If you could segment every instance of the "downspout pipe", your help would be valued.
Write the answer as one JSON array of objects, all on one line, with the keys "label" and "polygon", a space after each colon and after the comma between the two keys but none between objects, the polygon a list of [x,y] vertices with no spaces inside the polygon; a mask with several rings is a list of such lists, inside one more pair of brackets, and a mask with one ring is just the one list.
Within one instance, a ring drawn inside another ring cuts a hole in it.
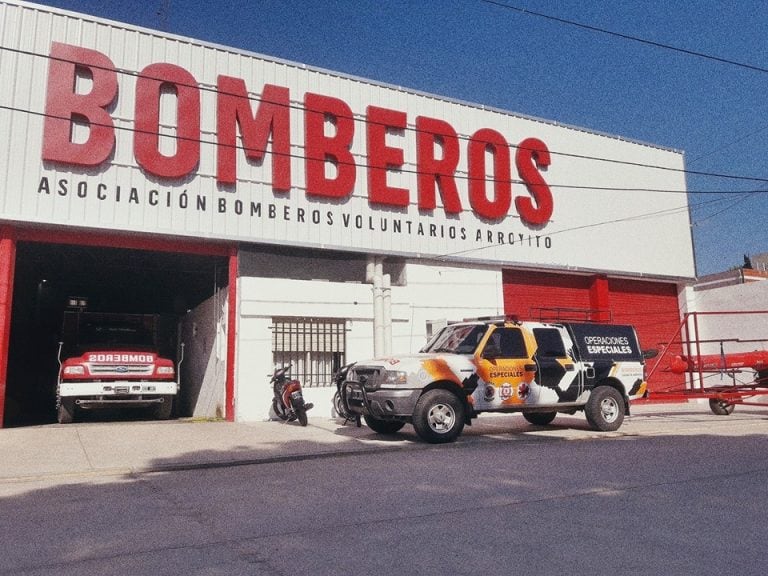
[{"label": "downspout pipe", "polygon": [[389,279],[385,280],[383,269],[384,257],[369,255],[366,265],[366,282],[372,284],[373,308],[373,329],[374,357],[380,358],[389,354],[391,346],[387,344],[387,338],[391,339],[391,311],[387,320],[387,306],[385,294],[389,295]]},{"label": "downspout pipe", "polygon": [[382,279],[383,320],[382,318],[383,328],[383,355],[389,358],[392,354],[392,318],[391,295],[391,279],[390,274],[383,274]]}]

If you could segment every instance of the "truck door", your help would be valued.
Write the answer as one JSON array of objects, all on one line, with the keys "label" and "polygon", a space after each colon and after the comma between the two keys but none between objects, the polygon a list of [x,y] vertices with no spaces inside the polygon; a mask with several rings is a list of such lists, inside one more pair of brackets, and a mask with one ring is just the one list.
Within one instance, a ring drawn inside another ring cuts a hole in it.
[{"label": "truck door", "polygon": [[533,348],[527,345],[521,329],[517,327],[499,326],[494,328],[479,351],[477,362],[480,383],[474,395],[475,405],[480,409],[490,409],[524,403],[528,388],[524,383],[530,383],[533,379],[534,364],[529,352]]},{"label": "truck door", "polygon": [[572,350],[572,344],[569,337],[567,343],[564,340],[563,333],[557,328],[542,327],[532,329],[537,346],[534,358],[537,368],[535,382],[541,386],[554,390],[560,402],[574,402],[581,393],[582,389],[581,371],[576,369],[576,364],[571,356]]}]

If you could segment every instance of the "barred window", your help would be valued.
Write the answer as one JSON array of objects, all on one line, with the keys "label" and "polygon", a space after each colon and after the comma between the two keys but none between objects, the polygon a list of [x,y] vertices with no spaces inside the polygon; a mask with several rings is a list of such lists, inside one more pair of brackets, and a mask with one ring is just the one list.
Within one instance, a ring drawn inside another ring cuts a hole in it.
[{"label": "barred window", "polygon": [[346,332],[346,321],[338,319],[300,318],[273,318],[272,335],[273,364],[292,364],[291,376],[300,380],[303,386],[316,387],[333,385],[333,375],[345,364]]}]

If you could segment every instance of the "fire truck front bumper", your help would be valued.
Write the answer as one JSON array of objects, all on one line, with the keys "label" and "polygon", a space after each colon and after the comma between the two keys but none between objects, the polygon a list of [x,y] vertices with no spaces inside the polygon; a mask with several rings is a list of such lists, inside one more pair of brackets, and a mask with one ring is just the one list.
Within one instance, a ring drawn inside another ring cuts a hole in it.
[{"label": "fire truck front bumper", "polygon": [[80,382],[65,382],[60,382],[58,393],[61,398],[76,398],[78,404],[97,403],[144,403],[149,404],[162,401],[160,397],[177,394],[179,386],[176,381],[159,381],[155,382],[141,381]]}]

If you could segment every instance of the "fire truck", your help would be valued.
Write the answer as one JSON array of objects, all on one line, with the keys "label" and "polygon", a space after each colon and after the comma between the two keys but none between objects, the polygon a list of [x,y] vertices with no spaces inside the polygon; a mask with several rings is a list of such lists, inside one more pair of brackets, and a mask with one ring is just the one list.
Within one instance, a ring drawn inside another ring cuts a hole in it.
[{"label": "fire truck", "polygon": [[157,419],[167,419],[171,416],[174,400],[179,391],[178,368],[168,356],[174,345],[171,341],[173,332],[167,320],[157,314],[132,314],[88,311],[81,308],[64,311],[61,340],[59,344],[59,370],[56,399],[57,417],[59,423],[71,423],[80,411],[112,407],[149,408]]}]

